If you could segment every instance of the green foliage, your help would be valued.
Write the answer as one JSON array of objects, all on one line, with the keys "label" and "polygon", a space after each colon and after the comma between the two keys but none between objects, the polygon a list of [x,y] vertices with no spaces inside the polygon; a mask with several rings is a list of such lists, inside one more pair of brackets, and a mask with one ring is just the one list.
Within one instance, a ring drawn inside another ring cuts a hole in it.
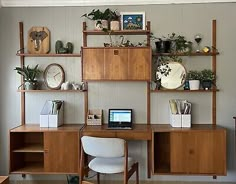
[{"label": "green foliage", "polygon": [[27,67],[23,66],[23,68],[19,67],[17,67],[13,70],[16,70],[18,74],[22,75],[24,78],[25,83],[27,81],[32,82],[36,81],[36,77],[41,73],[41,70],[38,69],[38,63],[35,67],[31,68],[30,69],[29,64]]},{"label": "green foliage", "polygon": [[208,69],[205,69],[201,71],[201,80],[204,81],[213,81],[215,79],[215,75],[212,70]]},{"label": "green foliage", "polygon": [[119,20],[120,15],[118,13],[115,9],[115,11],[113,11],[108,8],[103,12],[102,11],[98,9],[94,9],[89,13],[87,15],[87,13],[81,16],[81,17],[85,17],[91,20],[110,20],[108,21],[115,20]]},{"label": "green foliage", "polygon": [[202,78],[202,73],[199,71],[194,70],[190,70],[187,72],[187,76],[186,79],[189,80],[201,80]]}]

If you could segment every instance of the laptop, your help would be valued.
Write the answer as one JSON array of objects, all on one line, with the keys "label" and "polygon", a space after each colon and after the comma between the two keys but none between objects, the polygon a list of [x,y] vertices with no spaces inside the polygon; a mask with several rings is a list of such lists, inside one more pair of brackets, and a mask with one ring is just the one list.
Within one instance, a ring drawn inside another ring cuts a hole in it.
[{"label": "laptop", "polygon": [[132,109],[109,109],[108,116],[109,114],[108,121],[108,129],[132,129]]}]

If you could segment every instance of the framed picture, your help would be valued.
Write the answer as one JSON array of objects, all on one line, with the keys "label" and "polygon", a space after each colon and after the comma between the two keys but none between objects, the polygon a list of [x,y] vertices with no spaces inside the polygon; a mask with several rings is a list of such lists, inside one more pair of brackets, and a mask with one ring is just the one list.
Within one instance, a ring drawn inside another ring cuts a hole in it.
[{"label": "framed picture", "polygon": [[121,18],[121,29],[124,30],[145,30],[145,12],[120,12]]}]

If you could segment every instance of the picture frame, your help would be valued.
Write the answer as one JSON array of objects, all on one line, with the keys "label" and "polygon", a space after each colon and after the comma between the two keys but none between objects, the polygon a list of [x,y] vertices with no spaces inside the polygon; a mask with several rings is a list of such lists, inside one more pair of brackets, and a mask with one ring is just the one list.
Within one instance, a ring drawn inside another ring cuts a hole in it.
[{"label": "picture frame", "polygon": [[145,12],[120,12],[121,18],[121,30],[145,30],[146,28],[145,21],[146,23],[145,18]]}]

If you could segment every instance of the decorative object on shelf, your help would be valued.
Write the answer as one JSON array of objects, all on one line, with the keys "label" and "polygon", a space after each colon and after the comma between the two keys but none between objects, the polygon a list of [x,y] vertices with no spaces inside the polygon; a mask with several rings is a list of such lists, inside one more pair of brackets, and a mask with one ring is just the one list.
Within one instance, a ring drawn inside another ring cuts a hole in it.
[{"label": "decorative object on shelf", "polygon": [[90,109],[88,110],[87,119],[87,125],[102,125],[103,121],[103,110],[101,109]]},{"label": "decorative object on shelf", "polygon": [[53,64],[48,65],[45,70],[44,73],[44,81],[46,85],[49,89],[60,89],[61,86],[65,79],[65,74],[64,69],[60,65],[56,63],[51,63]]},{"label": "decorative object on shelf", "polygon": [[61,84],[61,90],[69,90],[70,88],[70,83],[71,82],[67,81]]},{"label": "decorative object on shelf", "polygon": [[86,91],[87,89],[87,82],[82,82],[79,84],[80,83],[75,83],[73,82],[71,83],[74,90]]},{"label": "decorative object on shelf", "polygon": [[[181,63],[177,62],[169,62],[168,64],[164,65],[164,68],[168,68],[168,73],[167,75],[163,75],[163,73],[157,71],[156,76],[157,76],[157,80],[160,80],[161,78],[161,86],[167,89],[176,89],[180,87],[184,84],[186,77],[186,70],[184,66]],[[160,65],[160,70],[158,71],[163,70]]]},{"label": "decorative object on shelf", "polygon": [[195,42],[197,43],[196,50],[194,51],[198,52],[201,52],[200,42],[202,41],[202,35],[200,34],[196,34],[194,37]]},{"label": "decorative object on shelf", "polygon": [[27,90],[33,90],[37,89],[38,85],[38,82],[36,78],[38,77],[41,72],[40,68],[39,70],[38,67],[38,63],[36,66],[32,68],[28,65],[27,67],[23,66],[23,68],[19,67],[17,67],[13,70],[16,70],[18,74],[22,75],[23,77],[23,83],[17,88],[21,88],[19,87],[24,86],[24,89]]},{"label": "decorative object on shelf", "polygon": [[201,74],[202,76],[201,72],[194,70],[189,70],[187,73],[187,79],[189,82],[189,86],[190,90],[199,90],[200,86],[200,81],[202,77]]},{"label": "decorative object on shelf", "polygon": [[202,52],[205,53],[209,53],[211,50],[209,46],[205,46],[204,48],[203,46]]},{"label": "decorative object on shelf", "polygon": [[205,69],[201,71],[201,83],[204,90],[208,90],[211,89],[213,82],[215,79],[215,75],[212,70],[208,69]]},{"label": "decorative object on shelf", "polygon": [[28,41],[27,45],[28,53],[33,54],[45,54],[49,52],[50,50],[50,33],[47,27],[32,27],[28,32]]},{"label": "decorative object on shelf", "polygon": [[124,30],[143,30],[147,29],[145,27],[145,12],[120,12],[121,16],[121,29]]},{"label": "decorative object on shelf", "polygon": [[56,54],[64,54],[68,53],[72,54],[73,52],[73,44],[71,42],[67,42],[66,45],[66,47],[63,47],[63,42],[61,40],[57,40],[55,44],[55,50]]},{"label": "decorative object on shelf", "polygon": [[75,175],[67,175],[67,184],[78,184],[79,182],[79,176]]}]

